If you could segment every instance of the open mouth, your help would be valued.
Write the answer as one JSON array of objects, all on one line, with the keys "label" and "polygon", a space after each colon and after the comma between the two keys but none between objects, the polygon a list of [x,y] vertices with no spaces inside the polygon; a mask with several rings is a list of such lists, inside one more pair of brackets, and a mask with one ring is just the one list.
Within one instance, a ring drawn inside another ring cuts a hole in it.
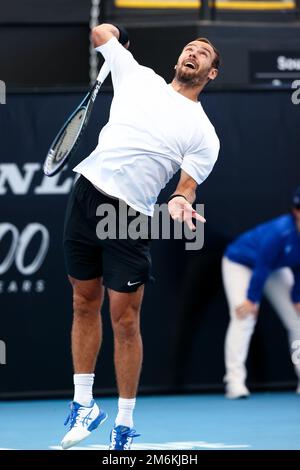
[{"label": "open mouth", "polygon": [[184,66],[189,68],[193,70],[197,69],[196,68],[196,66],[193,62],[187,61],[189,62],[185,62]]}]

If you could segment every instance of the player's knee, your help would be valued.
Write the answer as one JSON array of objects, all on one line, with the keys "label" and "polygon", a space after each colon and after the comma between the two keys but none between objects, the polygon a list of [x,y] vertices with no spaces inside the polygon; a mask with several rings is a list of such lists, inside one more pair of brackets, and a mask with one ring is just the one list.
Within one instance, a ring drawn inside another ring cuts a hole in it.
[{"label": "player's knee", "polygon": [[134,338],[140,334],[140,329],[138,312],[134,311],[136,310],[132,308],[131,309],[127,309],[127,311],[120,315],[112,313],[112,325],[114,333],[116,339],[122,341],[130,340]]},{"label": "player's knee", "polygon": [[98,314],[100,311],[101,304],[101,300],[99,296],[95,296],[94,293],[85,293],[79,292],[75,289],[73,293],[73,307],[74,315],[81,316],[85,315]]}]

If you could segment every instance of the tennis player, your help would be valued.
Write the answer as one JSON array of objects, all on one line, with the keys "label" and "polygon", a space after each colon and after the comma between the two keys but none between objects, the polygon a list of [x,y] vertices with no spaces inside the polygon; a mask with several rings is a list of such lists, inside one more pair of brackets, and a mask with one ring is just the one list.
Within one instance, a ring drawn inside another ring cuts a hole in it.
[{"label": "tennis player", "polygon": [[[228,246],[222,261],[222,268],[223,280],[230,311],[230,319],[225,342],[225,358],[226,374],[224,379],[226,384],[226,397],[233,399],[249,396],[249,391],[245,384],[246,378],[246,369],[245,364],[248,353],[250,340],[256,323],[259,305],[263,292],[278,314],[288,333],[290,346],[293,354],[293,342],[300,339],[300,186],[294,194],[291,214],[281,216],[257,227],[245,233]],[[298,382],[297,393],[300,393],[300,364],[294,364]]]},{"label": "tennis player", "polygon": [[[110,203],[118,211],[120,199],[139,214],[153,215],[154,205],[161,190],[180,168],[181,174],[177,189],[168,202],[169,213],[174,220],[183,221],[194,231],[195,227],[193,220],[206,221],[193,208],[196,187],[207,178],[217,159],[219,148],[219,141],[214,129],[198,100],[198,95],[209,81],[215,79],[218,73],[219,53],[206,38],[196,39],[185,46],[177,62],[175,77],[170,85],[151,69],[140,65],[127,49],[128,43],[124,38],[125,30],[110,24],[103,24],[92,30],[93,45],[103,56],[111,71],[114,93],[108,124],[100,131],[98,147],[74,169],[80,176],[70,197],[66,216],[64,236],[64,249],[69,278],[73,288],[74,317],[72,331],[72,347],[75,393],[68,419],[69,429],[62,441],[62,447],[66,449],[78,443],[107,418],[106,413],[98,407],[93,398],[92,391],[96,362],[102,339],[101,320],[100,313],[105,287],[108,291],[114,340],[114,360],[119,397],[118,412],[111,435],[110,449],[129,449],[133,438],[138,435],[134,429],[133,416],[142,362],[142,341],[140,331],[140,311],[144,290],[144,284],[151,279],[151,262],[148,239],[115,239],[100,240],[96,234],[96,226],[100,219],[96,215],[97,206]],[[168,55],[168,50],[162,50],[162,54]]]}]

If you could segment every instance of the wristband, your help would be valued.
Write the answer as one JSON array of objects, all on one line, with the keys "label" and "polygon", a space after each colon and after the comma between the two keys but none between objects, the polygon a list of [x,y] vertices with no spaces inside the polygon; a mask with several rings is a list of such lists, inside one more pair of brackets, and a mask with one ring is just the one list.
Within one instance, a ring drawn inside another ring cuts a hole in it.
[{"label": "wristband", "polygon": [[126,29],[123,27],[119,25],[115,24],[113,24],[119,31],[119,37],[118,41],[123,45],[125,45],[129,40],[129,35]]},{"label": "wristband", "polygon": [[180,194],[175,194],[171,195],[168,199],[168,204],[173,198],[178,197],[182,197],[188,201],[187,199],[184,195]]}]

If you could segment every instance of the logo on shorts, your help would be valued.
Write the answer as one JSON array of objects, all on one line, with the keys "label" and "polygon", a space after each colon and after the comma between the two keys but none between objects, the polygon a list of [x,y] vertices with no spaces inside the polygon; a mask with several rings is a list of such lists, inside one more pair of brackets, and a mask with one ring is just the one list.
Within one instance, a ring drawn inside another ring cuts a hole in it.
[{"label": "logo on shorts", "polygon": [[141,281],[133,282],[133,283],[130,281],[128,281],[127,285],[130,286],[131,286],[141,283]]}]

